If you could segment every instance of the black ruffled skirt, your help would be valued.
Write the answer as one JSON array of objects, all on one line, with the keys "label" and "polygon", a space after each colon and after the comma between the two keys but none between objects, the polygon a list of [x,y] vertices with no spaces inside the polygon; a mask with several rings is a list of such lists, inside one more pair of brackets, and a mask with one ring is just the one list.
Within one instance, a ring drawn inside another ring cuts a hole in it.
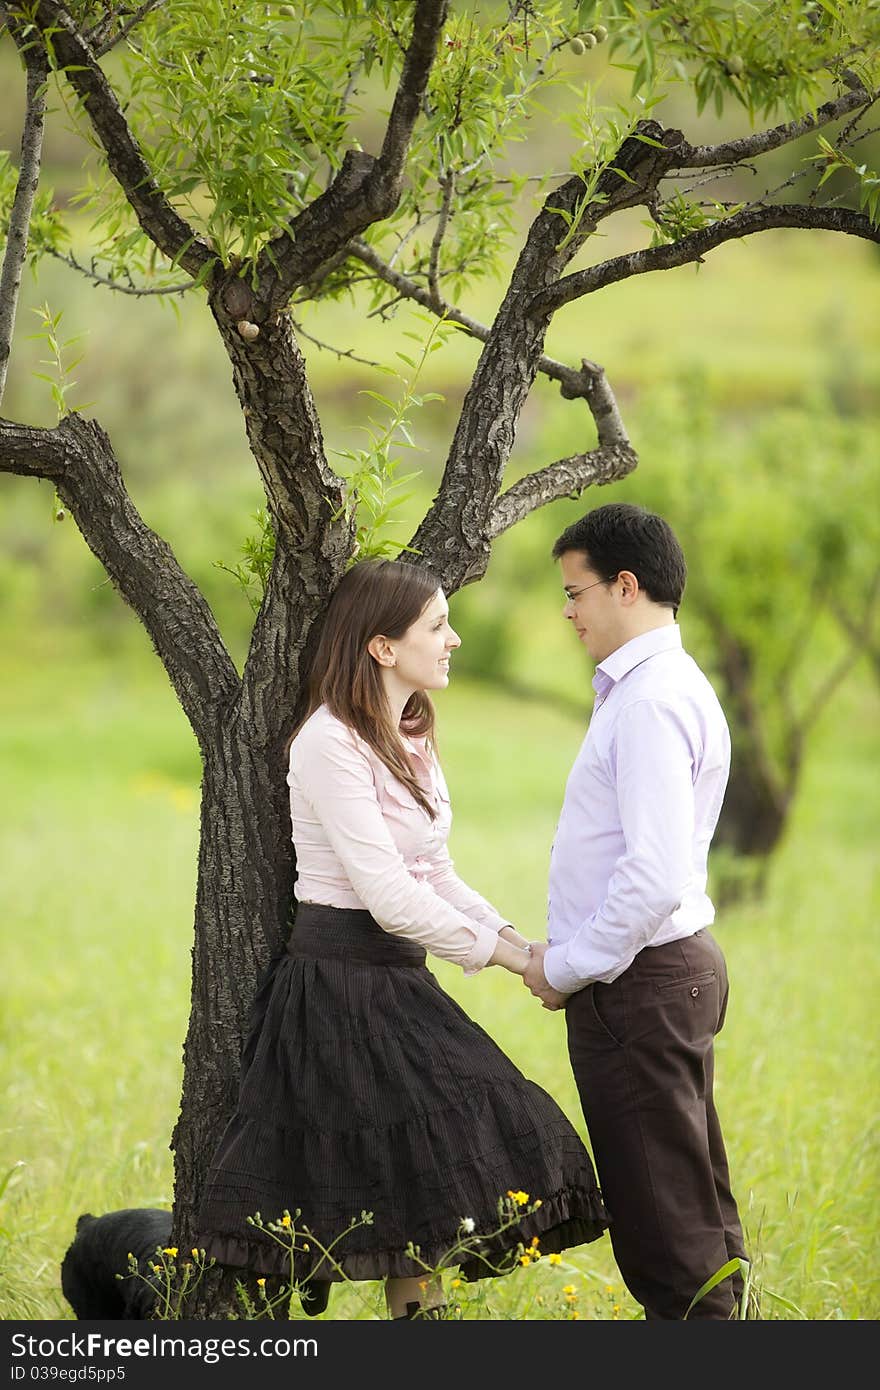
[{"label": "black ruffled skirt", "polygon": [[[271,961],[257,992],[243,1053],[238,1106],[222,1137],[208,1174],[197,1227],[197,1242],[220,1263],[297,1281],[420,1276],[425,1265],[456,1264],[467,1280],[491,1276],[513,1268],[519,1246],[538,1236],[541,1254],[556,1252],[597,1239],[609,1225],[589,1153],[568,1119],[547,1092],[526,1078],[478,1024],[444,991],[426,966],[422,948],[385,932],[368,913],[300,903],[287,952]],[[293,1271],[289,1252],[246,1220],[258,1213],[266,1224],[288,1210],[298,1233],[295,1243]],[[513,1191],[541,1205],[499,1236],[499,1201]],[[444,1261],[467,1217],[481,1245]],[[372,1222],[341,1233],[364,1212],[372,1213]],[[406,1253],[409,1242],[418,1247],[421,1263]],[[322,1252],[330,1246],[338,1269]]]}]

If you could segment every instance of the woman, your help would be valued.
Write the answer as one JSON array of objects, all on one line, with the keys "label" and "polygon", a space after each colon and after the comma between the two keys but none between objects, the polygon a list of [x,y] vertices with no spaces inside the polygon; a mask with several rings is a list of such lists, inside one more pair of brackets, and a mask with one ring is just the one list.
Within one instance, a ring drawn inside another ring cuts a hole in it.
[{"label": "woman", "polygon": [[[459,646],[437,578],[406,562],[365,560],[350,567],[331,598],[311,671],[307,711],[289,744],[289,789],[297,871],[295,920],[286,953],[272,963],[259,989],[243,1054],[238,1110],[223,1135],[209,1173],[199,1221],[199,1243],[221,1263],[289,1278],[288,1253],[245,1220],[259,1211],[266,1221],[300,1210],[296,1225],[314,1233],[297,1241],[292,1275],[303,1287],[303,1309],[320,1313],[335,1279],[384,1280],[390,1317],[439,1316],[440,1281],[425,1281],[424,1266],[436,1267],[463,1227],[493,1237],[459,1263],[469,1280],[511,1269],[519,1244],[537,1238],[544,1254],[596,1239],[608,1225],[589,1154],[555,1102],[519,1070],[441,987],[425,965],[426,952],[460,965],[468,976],[491,964],[521,976],[530,957],[528,940],[455,874],[446,846],[451,818],[448,791],[433,748],[434,712],[427,691],[448,686],[450,653]],[[500,1199],[515,1189],[541,1204],[498,1236]],[[373,1215],[333,1245],[333,1263],[322,1253],[364,1211]],[[406,1254],[408,1242],[418,1245],[423,1265]]]}]

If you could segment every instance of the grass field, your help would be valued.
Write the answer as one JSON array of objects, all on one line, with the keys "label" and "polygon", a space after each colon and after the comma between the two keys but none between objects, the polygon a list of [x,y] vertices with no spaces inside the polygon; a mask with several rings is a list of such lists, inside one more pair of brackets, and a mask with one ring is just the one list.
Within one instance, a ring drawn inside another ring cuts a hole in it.
[{"label": "grass field", "polygon": [[[52,1319],[71,1315],[60,1293],[58,1267],[80,1211],[170,1204],[172,1161],[167,1143],[177,1112],[188,991],[197,826],[198,759],[189,730],[158,665],[134,638],[115,657],[91,654],[82,635],[46,630],[3,636],[5,679],[0,690],[0,763],[4,787],[0,847],[4,884],[0,1186],[0,1318]],[[863,670],[844,688],[818,731],[791,831],[774,864],[765,901],[725,911],[716,925],[730,968],[733,1001],[718,1048],[718,1102],[760,1286],[787,1299],[797,1313],[764,1296],[764,1316],[817,1320],[878,1318],[877,1136],[873,1129],[878,1081],[877,810],[878,701]],[[452,847],[459,871],[532,935],[542,934],[547,860],[565,774],[583,733],[577,721],[458,680],[439,698],[441,749],[455,807]],[[465,1318],[630,1318],[639,1314],[617,1277],[607,1238],[570,1252],[560,1268],[539,1264],[460,1296]],[[566,1056],[562,1025],[504,973],[488,971],[468,980],[444,962],[433,963],[439,979],[585,1132]],[[328,1317],[382,1317],[378,1284],[337,1290]]]}]

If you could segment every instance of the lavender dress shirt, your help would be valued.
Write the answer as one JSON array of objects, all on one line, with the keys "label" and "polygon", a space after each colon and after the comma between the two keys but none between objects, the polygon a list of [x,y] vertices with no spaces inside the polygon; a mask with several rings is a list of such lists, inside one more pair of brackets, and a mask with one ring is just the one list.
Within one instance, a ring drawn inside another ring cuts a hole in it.
[{"label": "lavender dress shirt", "polygon": [[408,938],[435,955],[460,965],[466,974],[477,973],[492,957],[500,929],[509,924],[492,906],[457,876],[446,845],[452,818],[448,789],[441,768],[422,738],[404,739],[420,782],[438,813],[432,822],[371,748],[351,729],[322,706],[312,714],[292,742],[288,775],[293,841],[296,849],[298,876],[294,891],[298,900],[346,908],[367,909],[386,931]]},{"label": "lavender dress shirt", "polygon": [[551,986],[569,994],[592,982],[612,982],[642,949],[685,937],[714,922],[714,907],[706,891],[708,853],[725,792],[730,767],[730,740],[727,722],[711,684],[682,646],[679,626],[675,623],[649,631],[624,644],[598,665],[593,681],[596,699],[588,731],[570,772],[552,850],[549,875],[548,940],[543,969]]}]

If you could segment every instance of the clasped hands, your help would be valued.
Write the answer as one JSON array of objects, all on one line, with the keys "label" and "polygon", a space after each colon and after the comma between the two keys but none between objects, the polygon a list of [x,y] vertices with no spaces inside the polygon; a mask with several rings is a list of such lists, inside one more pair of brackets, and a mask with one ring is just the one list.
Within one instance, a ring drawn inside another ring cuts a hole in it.
[{"label": "clasped hands", "polygon": [[522,977],[524,983],[533,995],[541,1001],[543,1009],[557,1010],[563,1007],[570,996],[557,990],[548,982],[544,973],[543,962],[545,952],[548,948],[547,943],[532,941],[530,945],[530,958]]}]

